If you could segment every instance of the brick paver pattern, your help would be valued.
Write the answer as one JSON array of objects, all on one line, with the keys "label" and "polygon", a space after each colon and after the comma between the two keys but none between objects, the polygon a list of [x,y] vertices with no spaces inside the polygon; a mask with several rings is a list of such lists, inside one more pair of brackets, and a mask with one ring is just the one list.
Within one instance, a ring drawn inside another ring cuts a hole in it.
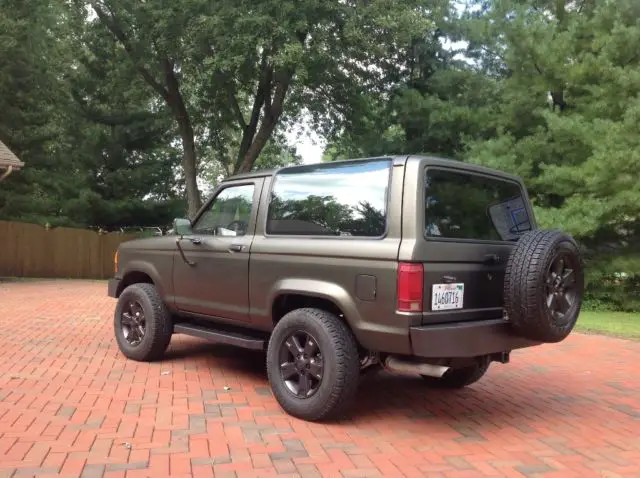
[{"label": "brick paver pattern", "polygon": [[292,418],[281,410],[271,394],[266,378],[263,354],[220,346],[184,336],[174,336],[165,361],[148,364],[126,360],[117,349],[112,328],[114,300],[107,297],[105,282],[63,281],[0,282],[0,476],[154,476],[240,477],[261,476],[344,477],[408,476],[476,477],[481,476],[640,477],[640,343],[605,337],[574,334],[563,343],[514,352],[509,365],[494,364],[481,382],[461,391],[429,390],[420,379],[377,372],[363,376],[356,406],[349,419],[337,423],[313,424]]}]

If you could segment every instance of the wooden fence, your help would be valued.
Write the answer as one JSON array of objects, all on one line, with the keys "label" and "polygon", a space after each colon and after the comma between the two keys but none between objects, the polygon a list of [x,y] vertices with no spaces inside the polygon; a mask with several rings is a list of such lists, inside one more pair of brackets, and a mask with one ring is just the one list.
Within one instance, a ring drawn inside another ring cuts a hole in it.
[{"label": "wooden fence", "polygon": [[118,233],[101,234],[96,231],[61,227],[48,229],[39,225],[15,222],[0,221],[0,277],[64,278],[85,279],[105,279],[113,276],[114,269],[113,256],[119,244],[137,237]]}]

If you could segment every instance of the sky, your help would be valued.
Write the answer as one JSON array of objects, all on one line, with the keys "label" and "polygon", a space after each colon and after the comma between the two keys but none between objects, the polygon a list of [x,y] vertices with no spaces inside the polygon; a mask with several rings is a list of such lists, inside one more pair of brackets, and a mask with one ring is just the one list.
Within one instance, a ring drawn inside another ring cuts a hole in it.
[{"label": "sky", "polygon": [[298,154],[302,157],[304,164],[320,163],[326,143],[326,141],[314,132],[303,118],[298,127],[293,129],[286,134],[289,144],[295,146]]}]

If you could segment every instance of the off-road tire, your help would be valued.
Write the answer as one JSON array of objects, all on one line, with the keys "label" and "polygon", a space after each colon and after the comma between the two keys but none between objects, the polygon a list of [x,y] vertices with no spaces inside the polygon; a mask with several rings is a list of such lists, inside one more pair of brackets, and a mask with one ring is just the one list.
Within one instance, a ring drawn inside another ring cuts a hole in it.
[{"label": "off-road tire", "polygon": [[[124,289],[118,299],[114,316],[114,329],[117,343],[121,352],[128,358],[137,361],[151,362],[162,358],[170,342],[173,330],[172,317],[156,288],[153,284],[143,283],[138,283],[131,285]],[[121,316],[124,304],[134,299],[139,302],[144,312],[146,324],[144,337],[138,345],[133,346],[125,339],[121,321]]]},{"label": "off-road tire", "polygon": [[[580,311],[584,290],[584,270],[577,243],[569,234],[554,230],[535,230],[524,234],[518,241],[508,260],[505,273],[504,288],[505,311],[515,333],[530,340],[549,343],[556,343],[565,339],[573,329]],[[548,296],[548,277],[551,265],[561,256],[570,261],[573,271],[575,283],[573,293],[574,300],[562,319],[555,318],[547,304]]]},{"label": "off-road tire", "polygon": [[[267,374],[274,396],[284,411],[295,417],[309,421],[322,421],[340,418],[353,404],[357,391],[360,372],[360,368],[357,344],[353,334],[346,324],[334,314],[315,308],[300,308],[287,313],[276,325],[270,338],[267,350]],[[324,367],[323,378],[316,392],[310,397],[302,398],[295,396],[287,387],[280,371],[280,348],[289,335],[297,331],[312,334],[315,338],[322,355]]]},{"label": "off-road tire", "polygon": [[476,382],[482,378],[488,370],[490,363],[487,359],[466,367],[447,370],[442,377],[421,376],[429,386],[434,388],[449,389],[459,389],[470,385]]}]

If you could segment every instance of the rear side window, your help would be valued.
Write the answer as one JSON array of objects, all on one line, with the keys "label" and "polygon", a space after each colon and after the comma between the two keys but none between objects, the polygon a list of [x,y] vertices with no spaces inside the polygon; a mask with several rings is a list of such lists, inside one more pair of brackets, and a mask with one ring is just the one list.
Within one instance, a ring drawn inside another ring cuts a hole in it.
[{"label": "rear side window", "polygon": [[515,182],[473,174],[427,168],[425,186],[425,233],[427,237],[506,241],[515,241],[525,232],[531,230],[532,226],[520,185]]},{"label": "rear side window", "polygon": [[387,196],[391,167],[391,160],[373,160],[368,162],[324,164],[286,169],[275,175],[269,206],[266,230],[268,234],[285,235],[343,236],[378,237],[384,235],[386,228],[387,206]]}]

